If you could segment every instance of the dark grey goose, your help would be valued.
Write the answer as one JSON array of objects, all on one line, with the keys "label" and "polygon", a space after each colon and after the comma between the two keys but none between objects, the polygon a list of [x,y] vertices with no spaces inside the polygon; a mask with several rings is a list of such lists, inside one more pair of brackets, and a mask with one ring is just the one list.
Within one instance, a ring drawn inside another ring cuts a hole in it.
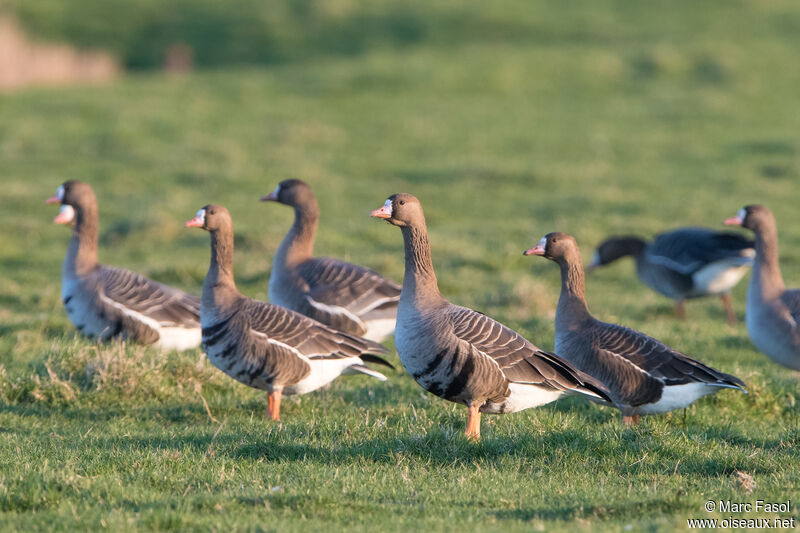
[{"label": "dark grey goose", "polygon": [[399,285],[364,267],[328,257],[313,258],[313,248],[319,220],[319,207],[310,186],[301,180],[283,180],[270,195],[262,197],[261,201],[273,201],[292,207],[294,211],[294,223],[278,249],[274,258],[269,284],[269,298],[271,302],[304,314],[339,330],[379,342],[391,335],[394,331],[400,290]]},{"label": "dark grey goose", "polygon": [[659,234],[651,243],[637,236],[610,237],[600,244],[587,271],[609,264],[624,256],[632,256],[635,262],[637,275],[641,282],[657,292],[675,301],[678,318],[685,319],[685,300],[712,295],[720,295],[729,323],[736,323],[736,318],[731,301],[730,292],[741,279],[752,264],[755,253],[753,242],[738,234],[696,227],[686,227]]},{"label": "dark grey goose", "polygon": [[326,385],[343,373],[361,373],[386,381],[385,375],[365,367],[365,361],[382,364],[391,368],[389,363],[373,354],[388,352],[381,344],[335,330],[308,317],[280,306],[247,298],[237,291],[233,274],[233,255],[234,241],[232,220],[226,208],[218,205],[208,205],[198,211],[194,218],[186,222],[186,227],[197,227],[209,231],[211,240],[211,255],[210,266],[203,285],[201,302],[202,344],[210,362],[229,376],[243,384],[268,391],[268,415],[275,420],[280,420],[280,403],[282,395],[305,394]]},{"label": "dark grey goose", "polygon": [[381,218],[401,228],[405,247],[405,272],[399,305],[395,342],[402,364],[419,385],[436,396],[468,406],[467,438],[480,439],[480,413],[510,413],[545,404],[571,393],[579,393],[595,399],[610,400],[604,387],[598,381],[576,369],[556,355],[542,351],[515,331],[476,311],[449,303],[440,293],[432,264],[430,246],[421,203],[411,194],[395,194],[387,199],[383,207],[372,212],[373,217]]},{"label": "dark grey goose", "polygon": [[67,181],[60,186],[54,196],[46,200],[47,203],[62,205],[54,223],[73,226],[72,237],[62,269],[62,300],[70,320],[83,335],[98,340],[122,338],[145,344],[152,344],[164,349],[189,349],[199,346],[201,338],[199,298],[174,288],[158,283],[132,271],[103,265],[97,262],[98,228],[98,210],[95,194],[88,184],[78,181]]},{"label": "dark grey goose", "polygon": [[720,372],[686,355],[643,333],[618,325],[599,321],[590,314],[585,297],[584,273],[577,243],[571,235],[564,233],[550,233],[541,239],[537,246],[525,251],[524,255],[539,255],[556,262],[561,270],[561,291],[556,312],[555,327],[555,351],[578,368],[602,382],[610,391],[613,402],[622,412],[624,424],[637,423],[640,415],[658,414],[685,407],[701,397],[724,388],[731,388],[745,391],[743,382],[734,376]]}]

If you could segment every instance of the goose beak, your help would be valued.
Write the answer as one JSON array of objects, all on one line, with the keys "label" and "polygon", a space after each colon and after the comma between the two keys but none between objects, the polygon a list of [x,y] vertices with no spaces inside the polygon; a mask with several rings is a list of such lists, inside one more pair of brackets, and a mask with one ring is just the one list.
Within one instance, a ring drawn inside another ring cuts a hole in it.
[{"label": "goose beak", "polygon": [[724,220],[724,225],[729,225],[742,226],[743,222],[743,220],[741,216],[737,215],[737,216],[730,217]]},{"label": "goose beak", "polygon": [[540,256],[544,256],[545,252],[545,248],[542,244],[538,244],[534,247],[526,250],[523,253],[524,256],[535,255]]},{"label": "goose beak", "polygon": [[277,201],[278,199],[277,195],[274,191],[269,194],[265,196],[262,196],[260,199],[261,202],[273,201]]},{"label": "goose beak", "polygon": [[389,219],[392,215],[391,210],[391,206],[384,205],[380,208],[372,211],[370,215],[372,217],[384,219]]},{"label": "goose beak", "polygon": [[61,200],[55,195],[46,199],[45,202],[47,204],[60,204]]},{"label": "goose beak", "polygon": [[196,216],[186,222],[185,222],[184,226],[188,228],[191,227],[197,227],[202,228],[204,223],[204,219],[200,216]]}]

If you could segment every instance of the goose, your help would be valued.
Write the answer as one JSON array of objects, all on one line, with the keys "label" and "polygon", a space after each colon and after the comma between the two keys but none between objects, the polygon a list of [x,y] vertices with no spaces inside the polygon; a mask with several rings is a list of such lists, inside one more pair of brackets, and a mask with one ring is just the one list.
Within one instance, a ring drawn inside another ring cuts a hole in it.
[{"label": "goose", "polygon": [[151,280],[132,271],[99,264],[97,260],[98,228],[98,210],[95,194],[90,185],[80,181],[65,181],[45,203],[62,205],[53,223],[73,226],[72,237],[62,269],[62,284],[61,297],[70,321],[84,336],[103,341],[115,338],[127,339],[145,344],[151,344],[166,350],[172,349],[183,350],[197,347],[201,340],[199,298],[179,290]]},{"label": "goose", "polygon": [[695,227],[686,227],[659,234],[651,243],[637,236],[624,236],[610,237],[598,246],[591,263],[587,268],[588,272],[611,263],[624,256],[632,256],[635,261],[637,275],[642,283],[659,293],[675,300],[677,316],[682,320],[686,319],[685,299],[714,295],[720,295],[730,325],[737,322],[731,301],[730,291],[742,278],[752,263],[755,254],[753,242],[736,233],[715,231],[710,229]]},{"label": "goose", "polygon": [[480,440],[480,413],[494,414],[509,413],[546,404],[570,393],[579,393],[595,399],[609,400],[606,390],[598,381],[579,371],[556,355],[542,351],[515,331],[479,312],[450,303],[440,293],[431,258],[431,251],[422,207],[418,199],[408,193],[391,195],[383,206],[370,214],[401,228],[405,249],[405,271],[398,311],[395,343],[401,362],[417,383],[427,391],[446,400],[466,405],[468,409],[466,437],[472,440]]},{"label": "goose", "polygon": [[582,371],[601,381],[609,390],[614,404],[622,411],[624,424],[637,424],[641,415],[658,414],[685,407],[701,397],[724,388],[738,389],[746,393],[743,382],[734,376],[720,372],[686,355],[643,333],[618,325],[599,321],[590,314],[585,297],[584,276],[580,252],[575,239],[569,234],[557,232],[544,236],[535,247],[525,251],[524,255],[542,256],[558,264],[561,271],[561,291],[556,311],[555,326],[555,351]]},{"label": "goose", "polygon": [[342,374],[362,373],[383,381],[387,379],[384,375],[365,366],[365,361],[381,364],[393,369],[391,364],[374,354],[387,353],[386,348],[375,342],[338,331],[306,316],[280,306],[247,298],[237,291],[233,274],[233,224],[228,209],[212,204],[202,208],[184,226],[202,228],[210,233],[211,245],[210,266],[203,285],[201,301],[202,346],[210,362],[233,379],[251,387],[268,391],[268,417],[279,422],[281,395],[305,394],[326,385]]},{"label": "goose", "polygon": [[272,193],[262,197],[260,201],[272,201],[293,207],[295,216],[293,225],[281,244],[274,258],[269,283],[269,298],[271,302],[304,314],[339,330],[379,342],[391,335],[394,331],[400,290],[400,285],[364,267],[328,257],[316,258],[312,256],[319,215],[318,204],[310,186],[301,180],[291,179],[280,182]]},{"label": "goose", "polygon": [[779,364],[795,370],[800,370],[800,289],[787,290],[780,270],[778,258],[778,239],[775,218],[769,209],[761,205],[748,205],[741,209],[737,215],[725,220],[725,224],[742,226],[753,231],[755,235],[756,256],[751,279],[747,291],[745,320],[749,336],[756,347],[774,361]]}]

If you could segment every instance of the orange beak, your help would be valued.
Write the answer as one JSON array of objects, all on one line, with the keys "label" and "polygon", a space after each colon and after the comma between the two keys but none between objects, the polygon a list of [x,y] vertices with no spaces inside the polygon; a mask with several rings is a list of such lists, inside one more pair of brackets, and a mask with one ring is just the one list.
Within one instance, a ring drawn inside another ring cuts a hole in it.
[{"label": "orange beak", "polygon": [[391,208],[385,205],[380,208],[372,211],[370,216],[376,218],[387,219],[391,218]]},{"label": "orange beak", "polygon": [[188,228],[191,227],[197,227],[202,228],[204,223],[204,222],[203,218],[199,216],[195,216],[195,217],[185,222],[184,226]]},{"label": "orange beak", "polygon": [[54,195],[46,199],[45,202],[47,204],[60,204],[61,202],[58,197]]},{"label": "orange beak", "polygon": [[730,217],[726,219],[723,221],[724,225],[731,225],[740,226],[744,223],[741,217],[737,215],[737,216]]},{"label": "orange beak", "polygon": [[536,245],[535,247],[528,249],[523,252],[523,255],[526,256],[533,255],[544,256],[545,252],[545,250],[544,246],[540,245]]}]

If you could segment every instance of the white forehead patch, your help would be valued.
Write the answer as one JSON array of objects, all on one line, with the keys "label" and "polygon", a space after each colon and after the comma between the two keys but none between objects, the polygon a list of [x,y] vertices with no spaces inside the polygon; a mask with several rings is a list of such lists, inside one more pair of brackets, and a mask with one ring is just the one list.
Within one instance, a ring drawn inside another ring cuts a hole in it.
[{"label": "white forehead patch", "polygon": [[56,197],[57,197],[59,201],[63,201],[65,192],[64,190],[64,186],[62,185],[60,186],[59,186],[56,193]]},{"label": "white forehead patch", "polygon": [[743,222],[745,219],[747,214],[745,208],[743,208],[739,210],[738,215],[739,219]]},{"label": "white forehead patch", "polygon": [[538,245],[544,249],[546,247],[547,239],[546,237],[542,237],[539,242]]},{"label": "white forehead patch", "polygon": [[282,185],[278,184],[272,194],[277,198],[279,196],[281,188],[281,186]]},{"label": "white forehead patch", "polygon": [[58,218],[66,222],[70,222],[74,219],[75,215],[75,211],[73,207],[64,203],[60,208]]},{"label": "white forehead patch", "polygon": [[387,199],[384,204],[384,208],[387,210],[389,215],[393,215],[393,210],[392,201],[391,199]]},{"label": "white forehead patch", "polygon": [[206,213],[205,209],[201,209],[196,213],[196,217],[194,218],[199,218],[202,223],[205,223],[205,219]]}]

